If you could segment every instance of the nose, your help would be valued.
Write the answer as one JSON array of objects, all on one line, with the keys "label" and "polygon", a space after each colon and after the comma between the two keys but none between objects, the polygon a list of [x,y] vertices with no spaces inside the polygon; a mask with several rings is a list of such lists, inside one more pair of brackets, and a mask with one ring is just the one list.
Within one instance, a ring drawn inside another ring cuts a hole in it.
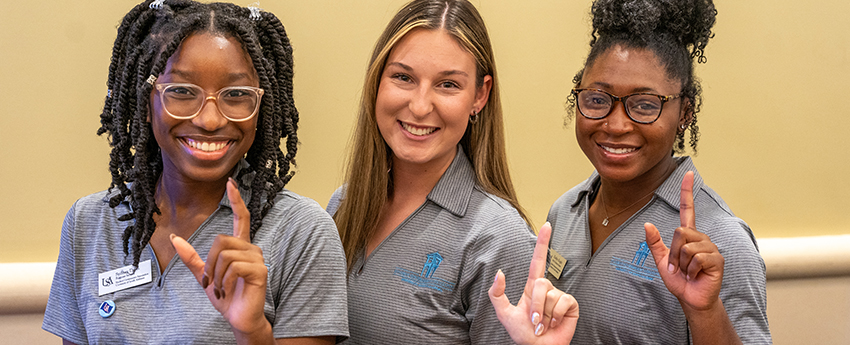
[{"label": "nose", "polygon": [[633,129],[634,123],[629,117],[626,111],[625,104],[622,102],[615,102],[610,114],[604,119],[608,125],[603,129],[612,134],[621,134],[629,132]]},{"label": "nose", "polygon": [[214,131],[225,126],[228,121],[219,111],[217,101],[214,97],[211,96],[206,98],[198,115],[191,120],[193,124],[207,131]]},{"label": "nose", "polygon": [[409,103],[409,108],[413,115],[417,117],[423,117],[427,115],[433,111],[434,107],[432,96],[433,96],[429,88],[424,86],[420,86],[413,91],[411,99]]}]

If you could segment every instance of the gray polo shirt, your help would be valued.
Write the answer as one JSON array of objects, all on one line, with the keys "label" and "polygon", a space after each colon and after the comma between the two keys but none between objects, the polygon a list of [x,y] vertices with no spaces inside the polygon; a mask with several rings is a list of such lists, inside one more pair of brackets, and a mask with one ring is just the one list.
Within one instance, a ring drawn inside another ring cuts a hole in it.
[{"label": "gray polo shirt", "polygon": [[598,190],[599,176],[595,171],[590,178],[561,196],[551,208],[548,218],[554,228],[550,246],[568,260],[560,278],[547,275],[557,287],[574,296],[579,304],[581,313],[572,344],[688,344],[690,338],[687,322],[678,300],[667,290],[657,271],[653,257],[646,246],[643,224],[649,221],[657,226],[665,243],[669,248],[674,230],[680,226],[679,207],[681,181],[687,171],[695,171],[694,196],[697,230],[708,235],[725,259],[724,273],[720,297],[734,327],[745,344],[766,344],[771,342],[766,312],[765,269],[763,261],[758,252],[756,241],[748,225],[734,215],[722,199],[705,184],[690,159],[678,157],[678,169],[656,190],[650,202],[612,233],[591,257],[591,243],[588,222],[590,195]]},{"label": "gray polo shirt", "polygon": [[[152,282],[98,297],[98,273],[109,271],[132,263],[132,255],[126,257],[122,250],[122,233],[132,221],[118,221],[118,217],[130,211],[127,201],[114,208],[109,207],[108,193],[104,191],[81,198],[70,209],[62,227],[60,252],[43,324],[43,329],[78,344],[234,344],[235,339],[228,323],[212,305],[193,275],[176,255],[161,274],[153,249],[148,245],[143,250],[140,261],[151,260]],[[264,218],[262,227],[256,232],[253,243],[262,249],[265,262],[269,267],[264,313],[271,324],[275,338],[326,336],[347,336],[347,320],[344,258],[338,234],[331,218],[315,201],[284,191],[277,195],[275,205]],[[188,239],[204,260],[217,234],[232,234],[232,212],[226,195],[217,209]],[[98,313],[99,306],[106,300],[114,301],[114,314],[105,318]],[[248,190],[239,190],[247,200]]]},{"label": "gray polo shirt", "polygon": [[[351,337],[346,344],[498,344],[511,343],[509,336],[496,317],[494,309],[489,300],[488,291],[499,268],[507,275],[506,295],[515,304],[522,294],[535,241],[534,235],[515,209],[506,201],[485,192],[475,185],[473,169],[465,155],[460,148],[453,162],[427,197],[426,201],[393,231],[364,261],[362,252],[354,265],[348,281],[349,315]],[[342,189],[337,189],[329,204],[328,211],[333,215],[339,204]]]}]

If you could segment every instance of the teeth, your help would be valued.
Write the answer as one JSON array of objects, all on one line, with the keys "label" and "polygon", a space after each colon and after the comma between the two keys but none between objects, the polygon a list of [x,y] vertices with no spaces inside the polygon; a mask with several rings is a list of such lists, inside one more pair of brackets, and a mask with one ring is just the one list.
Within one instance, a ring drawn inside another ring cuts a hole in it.
[{"label": "teeth", "polygon": [[636,148],[614,148],[603,146],[601,146],[603,149],[609,152],[616,154],[623,154],[632,152],[636,150]]},{"label": "teeth", "polygon": [[409,125],[403,122],[401,122],[403,128],[407,131],[414,135],[419,136],[423,136],[434,132],[437,128],[432,127],[426,128],[417,128]]},{"label": "teeth", "polygon": [[227,142],[199,142],[188,138],[184,138],[185,142],[191,147],[205,152],[212,152],[220,150],[224,148],[227,144]]}]

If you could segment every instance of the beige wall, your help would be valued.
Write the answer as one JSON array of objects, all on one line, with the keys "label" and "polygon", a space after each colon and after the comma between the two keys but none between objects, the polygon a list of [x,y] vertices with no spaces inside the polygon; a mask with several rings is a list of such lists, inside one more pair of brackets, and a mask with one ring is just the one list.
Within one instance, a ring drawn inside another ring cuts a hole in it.
[{"label": "beige wall", "polygon": [[[757,237],[803,236],[850,233],[850,216],[845,201],[850,194],[850,180],[843,176],[850,164],[844,145],[850,123],[850,103],[845,100],[850,91],[850,3],[845,0],[798,1],[794,0],[715,0],[719,12],[715,38],[707,48],[708,63],[697,68],[705,90],[705,105],[699,119],[703,135],[697,164],[708,183],[723,196],[737,214],[751,224]],[[109,187],[107,139],[96,136],[115,27],[133,1],[97,0],[80,2],[35,0],[3,3],[0,22],[0,192],[0,262],[53,261],[57,255],[59,231],[65,213],[76,198]],[[474,0],[488,24],[495,47],[506,115],[509,157],[520,199],[538,225],[544,221],[549,206],[559,195],[586,177],[592,170],[575,143],[572,127],[563,128],[564,105],[571,79],[587,51],[589,1],[522,1]],[[369,51],[384,25],[405,0],[337,1],[263,1],[262,7],[277,14],[286,25],[295,48],[296,70],[296,101],[302,116],[298,173],[288,188],[324,203],[341,181],[341,167]]]}]

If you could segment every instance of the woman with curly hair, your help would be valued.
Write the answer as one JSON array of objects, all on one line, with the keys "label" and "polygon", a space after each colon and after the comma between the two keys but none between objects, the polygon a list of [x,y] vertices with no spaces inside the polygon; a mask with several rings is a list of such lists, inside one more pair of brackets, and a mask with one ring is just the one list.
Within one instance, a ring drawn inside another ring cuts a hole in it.
[{"label": "woman with curly hair", "polygon": [[[593,26],[591,49],[582,70],[577,73],[569,101],[575,116],[576,142],[596,169],[588,179],[561,196],[550,209],[548,220],[552,226],[551,251],[565,259],[549,261],[558,269],[548,275],[556,287],[574,296],[582,310],[572,342],[578,344],[719,344],[736,343],[759,344],[771,342],[766,313],[765,267],[752,232],[745,222],[735,216],[719,195],[707,186],[689,157],[674,155],[684,153],[686,132],[690,132],[689,144],[695,153],[699,136],[697,121],[701,100],[700,85],[694,75],[694,62],[705,63],[704,49],[712,35],[716,12],[711,0],[596,0],[592,7]],[[548,328],[552,305],[545,299],[545,307],[533,323]]]},{"label": "woman with curly hair", "polygon": [[[110,167],[112,182],[108,190],[79,199],[68,213],[63,224],[60,253],[42,328],[71,343],[300,344],[327,344],[347,335],[345,275],[343,253],[333,221],[315,202],[285,190],[296,151],[298,114],[292,98],[292,49],[281,22],[271,13],[224,3],[203,4],[185,0],[159,0],[140,3],[123,18],[115,41],[107,84],[108,90],[98,134],[108,133],[111,143]],[[280,149],[284,137],[286,153]]]}]

